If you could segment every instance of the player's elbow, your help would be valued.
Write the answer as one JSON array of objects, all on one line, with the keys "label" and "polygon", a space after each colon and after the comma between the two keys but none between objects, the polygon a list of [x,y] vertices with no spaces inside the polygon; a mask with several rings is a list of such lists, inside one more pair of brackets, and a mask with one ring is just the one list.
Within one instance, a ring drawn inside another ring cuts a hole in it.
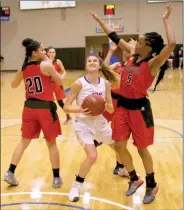
[{"label": "player's elbow", "polygon": [[14,82],[11,83],[11,88],[15,89],[16,88],[18,87],[18,84]]},{"label": "player's elbow", "polygon": [[65,104],[63,108],[63,110],[66,114],[67,113],[69,112],[69,108],[68,104]]},{"label": "player's elbow", "polygon": [[56,80],[55,78],[55,82],[58,86],[62,86],[63,84],[63,77],[62,76],[58,77]]},{"label": "player's elbow", "polygon": [[112,104],[108,104],[106,107],[107,113],[108,111],[111,115],[114,111],[114,108]]},{"label": "player's elbow", "polygon": [[57,81],[57,85],[62,86],[63,85],[63,81],[59,81],[61,80]]},{"label": "player's elbow", "polygon": [[175,49],[176,45],[176,40],[172,40],[172,41],[168,43],[168,47],[173,51]]},{"label": "player's elbow", "polygon": [[114,112],[114,108],[111,108],[107,111],[111,114]]}]

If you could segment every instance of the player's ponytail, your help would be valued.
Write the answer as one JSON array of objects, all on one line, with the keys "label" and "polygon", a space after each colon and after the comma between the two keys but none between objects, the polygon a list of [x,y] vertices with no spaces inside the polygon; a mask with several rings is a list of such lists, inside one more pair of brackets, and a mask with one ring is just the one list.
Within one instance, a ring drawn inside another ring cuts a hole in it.
[{"label": "player's ponytail", "polygon": [[101,66],[100,72],[102,73],[106,80],[108,80],[110,82],[116,82],[118,80],[119,76],[116,72],[112,71],[108,66],[106,66],[102,61]]},{"label": "player's ponytail", "polygon": [[29,58],[26,56],[23,63],[22,67],[22,71],[25,69],[28,62]]},{"label": "player's ponytail", "polygon": [[39,50],[37,49],[40,48],[41,43],[35,40],[28,38],[27,38],[22,41],[22,45],[26,48],[26,54],[22,67],[22,71],[25,69],[30,57],[32,56],[32,52],[35,51]]}]

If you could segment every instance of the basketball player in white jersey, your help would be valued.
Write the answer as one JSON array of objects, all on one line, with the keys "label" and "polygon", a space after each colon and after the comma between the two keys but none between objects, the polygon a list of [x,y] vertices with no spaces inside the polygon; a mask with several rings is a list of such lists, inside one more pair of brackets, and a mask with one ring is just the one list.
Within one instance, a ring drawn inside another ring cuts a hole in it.
[{"label": "basketball player in white jersey", "polygon": [[[86,75],[80,78],[73,83],[71,87],[71,90],[64,107],[64,111],[68,113],[77,113],[74,125],[74,130],[76,134],[77,138],[83,147],[86,154],[86,158],[81,164],[79,172],[73,185],[70,191],[69,196],[69,200],[75,202],[79,200],[80,192],[83,183],[86,177],[92,166],[95,162],[98,156],[96,148],[94,144],[94,139],[99,142],[110,145],[113,149],[114,143],[112,139],[112,131],[106,119],[101,115],[95,116],[91,116],[89,110],[81,108],[82,103],[87,96],[91,94],[97,94],[102,96],[106,102],[106,110],[111,113],[114,111],[111,95],[110,86],[109,82],[103,78],[99,77],[99,71],[101,70],[103,71],[104,66],[102,66],[98,57],[91,55],[87,57],[86,66]],[[114,74],[110,70],[108,76],[113,77],[116,84],[116,78]],[[73,107],[72,104],[75,99],[78,106]]]}]

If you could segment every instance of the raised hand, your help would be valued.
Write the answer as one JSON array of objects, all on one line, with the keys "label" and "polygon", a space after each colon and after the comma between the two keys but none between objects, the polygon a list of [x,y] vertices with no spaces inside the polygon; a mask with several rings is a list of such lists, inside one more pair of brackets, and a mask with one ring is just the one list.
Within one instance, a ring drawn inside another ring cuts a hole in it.
[{"label": "raised hand", "polygon": [[101,20],[97,14],[91,11],[89,11],[89,12],[94,19],[98,22]]},{"label": "raised hand", "polygon": [[171,3],[168,3],[166,6],[166,10],[162,17],[164,19],[168,19],[170,15],[172,10],[172,6]]},{"label": "raised hand", "polygon": [[137,43],[137,41],[136,41],[131,38],[131,40],[129,42],[130,45],[135,46]]},{"label": "raised hand", "polygon": [[52,63],[52,60],[50,59],[49,58],[46,54],[44,60],[45,61]]}]

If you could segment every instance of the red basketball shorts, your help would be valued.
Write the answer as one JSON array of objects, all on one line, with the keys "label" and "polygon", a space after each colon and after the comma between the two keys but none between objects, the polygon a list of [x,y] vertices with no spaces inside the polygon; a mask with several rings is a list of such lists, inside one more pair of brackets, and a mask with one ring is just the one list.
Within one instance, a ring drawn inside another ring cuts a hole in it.
[{"label": "red basketball shorts", "polygon": [[55,83],[53,81],[52,85],[54,94],[55,94],[56,100],[64,100],[62,99],[66,98],[66,96],[63,88]]},{"label": "red basketball shorts", "polygon": [[144,119],[142,114],[140,110],[128,110],[123,107],[119,107],[116,111],[112,123],[112,131],[113,129],[112,139],[116,141],[128,140],[131,134],[134,141],[134,145],[138,148],[142,149],[147,147],[152,144],[153,144],[154,138],[154,126],[147,127]]},{"label": "red basketball shorts", "polygon": [[39,137],[39,136],[42,129],[44,136],[44,137],[46,140],[50,142],[55,140],[57,136],[62,134],[59,120],[58,116],[56,121],[54,121],[50,111],[49,109],[35,109],[24,107],[22,115],[22,129],[21,127],[22,133],[22,137],[28,139],[40,138]]}]

